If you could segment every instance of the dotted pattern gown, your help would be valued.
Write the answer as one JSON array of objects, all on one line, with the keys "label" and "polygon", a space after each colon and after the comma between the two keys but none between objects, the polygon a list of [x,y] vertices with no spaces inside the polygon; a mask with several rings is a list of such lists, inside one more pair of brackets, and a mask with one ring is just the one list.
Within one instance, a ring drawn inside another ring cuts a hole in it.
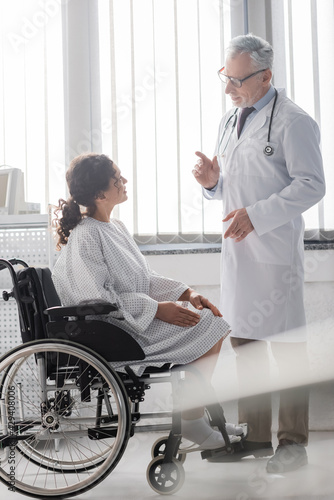
[{"label": "dotted pattern gown", "polygon": [[[53,280],[60,299],[63,305],[72,305],[88,300],[100,300],[117,304],[119,310],[106,316],[95,317],[114,324],[126,331],[139,343],[146,355],[146,359],[130,365],[139,376],[147,366],[161,366],[166,363],[187,364],[200,357],[229,333],[230,328],[223,318],[215,317],[210,310],[197,311],[202,317],[195,327],[178,327],[155,318],[159,301],[176,301],[189,286],[182,283],[159,275],[151,270],[147,262],[130,234],[122,222],[116,219],[111,219],[110,223],[100,221],[87,217],[80,222],[71,233],[66,246],[62,250],[53,270]],[[117,369],[129,363],[111,363]]]}]

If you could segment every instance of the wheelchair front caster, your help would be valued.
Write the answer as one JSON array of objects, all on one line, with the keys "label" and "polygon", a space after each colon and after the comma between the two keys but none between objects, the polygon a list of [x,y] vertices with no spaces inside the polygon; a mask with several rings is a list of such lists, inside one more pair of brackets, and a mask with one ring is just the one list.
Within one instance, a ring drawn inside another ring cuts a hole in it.
[{"label": "wheelchair front caster", "polygon": [[148,465],[146,477],[149,484],[154,491],[160,494],[165,495],[176,493],[183,485],[185,478],[184,468],[178,459],[172,459],[172,462],[164,463],[164,456],[157,456]]},{"label": "wheelchair front caster", "polygon": [[[168,438],[168,436],[167,436],[160,438],[155,441],[152,447],[151,452],[152,459],[156,457],[165,455],[166,450],[166,446]],[[176,458],[179,462],[183,464],[185,462],[186,458],[186,454],[184,453],[179,453],[176,457]]]}]

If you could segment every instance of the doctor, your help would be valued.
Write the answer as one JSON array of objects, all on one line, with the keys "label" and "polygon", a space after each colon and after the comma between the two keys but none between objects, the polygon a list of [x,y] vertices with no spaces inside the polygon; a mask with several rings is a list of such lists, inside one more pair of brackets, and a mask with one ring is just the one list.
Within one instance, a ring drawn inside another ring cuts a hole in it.
[{"label": "doctor", "polygon": [[[222,199],[223,205],[223,236],[221,270],[221,306],[225,318],[232,327],[231,343],[237,355],[237,367],[240,384],[250,380],[256,387],[256,379],[270,376],[267,347],[269,339],[272,352],[281,371],[286,367],[299,369],[300,364],[307,366],[306,339],[300,331],[292,330],[305,326],[305,314],[303,300],[304,270],[303,222],[302,213],[321,200],[325,193],[325,183],[319,146],[320,135],[318,126],[308,114],[287,98],[284,90],[276,90],[272,85],[273,50],[269,43],[250,34],[232,39],[228,48],[225,66],[218,72],[235,107],[224,116],[220,124],[215,155],[212,161],[200,151],[196,153],[199,159],[193,170],[194,177],[202,186],[204,196],[210,200]],[[278,439],[279,444],[275,454],[267,463],[267,472],[283,472],[294,470],[307,463],[306,447],[308,439],[308,388],[281,390],[280,399]],[[236,460],[248,455],[269,456],[273,454],[271,439],[271,394],[263,394],[239,400],[239,422],[248,422],[249,432],[245,450]]]}]

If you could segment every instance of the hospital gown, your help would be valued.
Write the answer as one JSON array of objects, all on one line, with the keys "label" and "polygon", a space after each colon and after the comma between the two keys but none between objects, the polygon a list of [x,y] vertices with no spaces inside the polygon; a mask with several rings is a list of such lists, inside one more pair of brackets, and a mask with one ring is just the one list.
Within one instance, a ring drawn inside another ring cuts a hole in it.
[{"label": "hospital gown", "polygon": [[[118,310],[106,316],[95,317],[116,325],[130,334],[141,346],[146,356],[144,360],[131,363],[131,367],[140,375],[147,366],[161,366],[166,363],[187,364],[204,354],[229,332],[229,325],[220,317],[215,317],[209,308],[196,312],[202,316],[199,322],[195,327],[182,327],[170,324],[155,318],[159,301],[176,301],[189,287],[182,283],[159,275],[150,269],[149,265],[121,220],[113,219],[109,222],[102,222],[87,216],[72,230],[67,244],[62,250],[53,270],[53,280],[63,306],[77,304],[88,300],[104,301],[117,304]],[[116,369],[129,363],[111,363]]]}]

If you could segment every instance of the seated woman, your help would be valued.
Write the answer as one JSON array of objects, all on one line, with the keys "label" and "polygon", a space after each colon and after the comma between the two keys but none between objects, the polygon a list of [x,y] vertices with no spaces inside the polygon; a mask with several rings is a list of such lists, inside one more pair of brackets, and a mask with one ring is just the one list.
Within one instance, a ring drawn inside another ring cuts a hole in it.
[{"label": "seated woman", "polygon": [[[64,246],[53,270],[54,285],[64,306],[95,299],[117,304],[119,310],[101,318],[116,325],[129,333],[143,349],[146,359],[130,365],[140,376],[147,366],[161,366],[167,362],[178,364],[193,363],[210,381],[223,340],[229,334],[229,328],[218,309],[205,298],[184,284],[161,276],[152,271],[128,231],[120,220],[110,218],[113,207],[127,200],[126,181],[116,164],[107,155],[85,154],[74,159],[65,175],[71,197],[66,201],[60,200],[57,212],[63,215],[55,220],[59,237],[58,248]],[[221,433],[211,428],[204,415],[204,407],[182,411],[182,433],[185,438],[198,444],[201,449],[215,449],[225,446]],[[231,434],[241,433],[242,429],[229,424],[227,431]],[[177,302],[189,301],[196,310],[190,310]],[[127,363],[111,364],[116,369]],[[241,439],[232,435],[232,442]],[[85,212],[79,207],[86,207]]]}]

